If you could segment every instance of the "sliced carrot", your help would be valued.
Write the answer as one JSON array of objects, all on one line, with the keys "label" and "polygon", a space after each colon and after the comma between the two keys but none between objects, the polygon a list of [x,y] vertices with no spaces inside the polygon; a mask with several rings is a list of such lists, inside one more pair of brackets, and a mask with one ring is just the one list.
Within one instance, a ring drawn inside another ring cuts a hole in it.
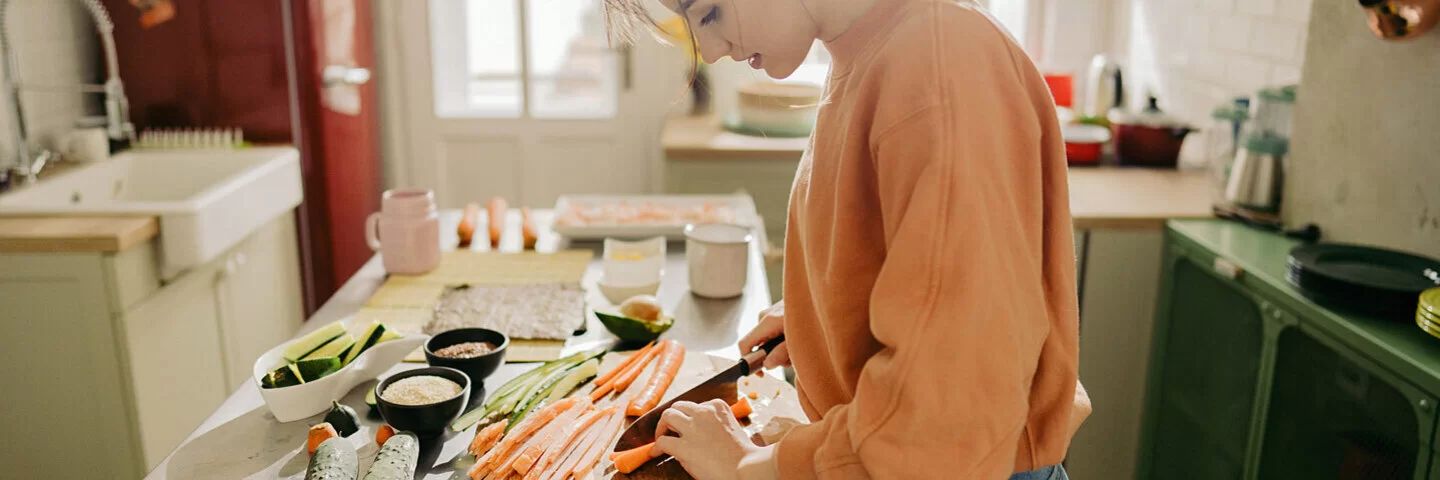
[{"label": "sliced carrot", "polygon": [[532,446],[521,453],[514,463],[514,471],[522,475],[529,473],[541,454],[539,451],[539,446]]},{"label": "sliced carrot", "polygon": [[538,235],[529,207],[521,207],[522,223],[522,234],[524,249],[533,250],[538,242]]},{"label": "sliced carrot", "polygon": [[500,465],[501,460],[506,460],[510,455],[511,451],[518,447],[521,442],[527,440],[548,423],[562,413],[576,405],[578,399],[572,397],[560,400],[533,413],[519,424],[512,428],[495,447],[488,450],[467,473],[473,478],[481,478],[493,471]]},{"label": "sliced carrot", "polygon": [[312,456],[321,443],[331,438],[338,437],[338,433],[330,423],[326,422],[311,426],[307,433],[307,451]]},{"label": "sliced carrot", "polygon": [[[604,452],[613,445],[616,437],[620,434],[622,422],[612,422],[605,431],[600,432],[601,435],[597,441],[582,455],[578,464],[571,472],[574,477],[579,478],[589,474],[596,464],[603,456]],[[623,414],[620,414],[622,420],[623,422]]]},{"label": "sliced carrot", "polygon": [[505,428],[508,423],[508,419],[503,419],[478,431],[477,432],[468,449],[469,453],[478,457],[487,452],[497,444],[502,436]]},{"label": "sliced carrot", "polygon": [[613,383],[607,383],[598,387],[598,388],[591,392],[589,396],[592,402],[598,401],[608,394],[612,392],[614,387]]},{"label": "sliced carrot", "polygon": [[593,384],[599,386],[608,382],[617,375],[625,370],[636,361],[637,361],[656,344],[653,340],[651,342],[635,352],[625,359],[617,366],[594,380]]},{"label": "sliced carrot", "polygon": [[391,437],[395,434],[395,430],[387,424],[380,426],[377,430],[375,439],[377,445],[382,445]]},{"label": "sliced carrot", "polygon": [[503,461],[496,465],[492,473],[496,475],[503,475],[514,468],[516,463],[530,448],[547,443],[557,428],[562,428],[567,425],[580,415],[584,410],[588,410],[591,404],[584,399],[580,399],[570,408],[547,420],[533,435],[519,443],[502,457]]},{"label": "sliced carrot", "polygon": [[642,415],[657,405],[660,399],[673,381],[683,363],[685,351],[684,346],[673,340],[666,340],[665,354],[655,372],[651,377],[646,386],[630,404],[626,413],[631,416],[637,416]]},{"label": "sliced carrot", "polygon": [[630,366],[628,370],[617,376],[612,382],[614,385],[614,390],[618,392],[624,392],[639,376],[644,371],[655,357],[662,355],[678,344],[672,340],[666,340],[647,352],[645,357]]},{"label": "sliced carrot", "polygon": [[468,247],[472,241],[474,232],[478,224],[480,208],[479,203],[468,203],[465,208],[460,221],[458,225],[457,232],[460,247]]},{"label": "sliced carrot", "polygon": [[594,424],[579,436],[574,446],[569,449],[555,464],[548,468],[542,478],[546,480],[562,480],[569,476],[571,472],[579,462],[584,453],[588,451],[590,447],[600,439],[603,431],[608,431],[609,427],[617,418],[623,420],[623,411],[617,404],[611,414],[601,418]]},{"label": "sliced carrot", "polygon": [[590,412],[576,421],[564,432],[560,441],[551,445],[537,463],[535,468],[525,476],[526,480],[532,480],[540,478],[545,471],[549,471],[551,466],[572,448],[578,437],[596,423],[600,418],[607,418],[617,410],[618,406],[611,406],[603,409]]},{"label": "sliced carrot", "polygon": [[492,248],[498,248],[504,229],[507,204],[504,198],[499,196],[492,198],[488,206],[488,229]]},{"label": "sliced carrot", "polygon": [[753,407],[747,398],[741,397],[735,403],[730,406],[731,411],[735,418],[740,419],[749,417],[753,412]]}]

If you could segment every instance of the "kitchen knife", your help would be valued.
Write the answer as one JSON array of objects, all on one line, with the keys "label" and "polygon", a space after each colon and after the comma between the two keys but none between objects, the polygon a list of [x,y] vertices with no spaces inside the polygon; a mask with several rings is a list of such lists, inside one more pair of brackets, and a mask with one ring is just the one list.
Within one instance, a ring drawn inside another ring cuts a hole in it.
[{"label": "kitchen knife", "polygon": [[728,404],[734,403],[738,397],[736,384],[738,380],[762,368],[765,357],[786,339],[783,334],[766,342],[755,350],[745,355],[733,366],[719,373],[697,386],[666,402],[662,403],[637,419],[621,436],[614,451],[628,450],[654,441],[656,429],[662,413],[677,401],[685,401],[700,403],[715,399],[722,399]]}]

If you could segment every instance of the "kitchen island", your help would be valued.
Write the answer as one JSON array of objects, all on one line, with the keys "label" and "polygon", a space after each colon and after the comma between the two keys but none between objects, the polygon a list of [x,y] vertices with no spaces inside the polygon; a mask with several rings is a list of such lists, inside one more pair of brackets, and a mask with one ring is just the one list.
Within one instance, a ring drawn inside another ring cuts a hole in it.
[{"label": "kitchen island", "polygon": [[[257,383],[249,382],[239,388],[146,478],[298,478],[304,475],[305,455],[293,455],[295,449],[304,443],[305,430],[324,415],[288,423],[278,423],[263,404]],[[757,323],[759,312],[772,304],[758,242],[751,244],[748,279],[742,297],[714,301],[689,294],[683,241],[670,243],[665,261],[665,276],[657,296],[665,310],[676,318],[675,326],[662,337],[676,339],[693,351],[729,358],[738,358],[737,341]],[[330,323],[354,315],[386,277],[378,255],[371,260],[307,321],[296,335],[302,335]],[[536,227],[541,232],[537,251],[548,252],[564,249],[590,249],[596,252],[581,283],[592,290],[600,273],[600,243],[569,243],[550,231],[552,212],[535,210]],[[418,478],[464,478],[464,470],[455,471],[449,464],[459,457],[471,438],[468,433],[446,435],[444,446],[423,448],[421,464],[441,466]],[[614,339],[595,318],[587,318],[588,331],[567,341],[566,352],[612,345]],[[483,382],[489,391],[538,364],[507,364]],[[500,251],[520,251],[520,217],[513,210],[507,219],[506,236],[502,239]],[[441,214],[442,241],[450,248],[456,248],[455,228],[461,213],[447,210]],[[370,381],[351,391],[342,401],[364,413],[363,396]],[[385,374],[422,367],[424,363],[400,363]],[[376,449],[372,442],[360,452],[362,458]]]}]

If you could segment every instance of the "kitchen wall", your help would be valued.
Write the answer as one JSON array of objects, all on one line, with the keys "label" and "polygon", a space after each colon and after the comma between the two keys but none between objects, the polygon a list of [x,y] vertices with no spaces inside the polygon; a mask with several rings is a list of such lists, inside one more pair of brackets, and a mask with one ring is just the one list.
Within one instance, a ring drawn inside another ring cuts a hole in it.
[{"label": "kitchen wall", "polygon": [[[1163,109],[1199,127],[1208,126],[1213,108],[1229,102],[1236,96],[1250,96],[1263,86],[1297,83],[1302,75],[1312,0],[1115,0],[1123,36],[1118,49],[1128,62],[1125,81],[1131,108],[1142,107],[1147,90],[1155,92]],[[1204,141],[1188,141],[1187,155],[1203,155]],[[1352,6],[1355,2],[1331,2]]]},{"label": "kitchen wall", "polygon": [[[98,39],[88,11],[76,0],[14,0],[4,14],[4,26],[16,55],[22,83],[40,85],[74,85],[82,82],[94,83],[101,74]],[[27,127],[33,140],[53,148],[53,138],[73,128],[76,120],[87,115],[99,115],[100,101],[96,95],[85,96],[75,92],[28,91],[21,96]],[[10,131],[14,120],[10,114],[10,95],[0,95],[0,168],[10,168],[15,162]]]},{"label": "kitchen wall", "polygon": [[1436,87],[1440,74],[1440,32],[1432,32],[1407,43],[1384,42],[1370,34],[1355,2],[1316,1],[1308,47],[1310,52],[1297,104],[1284,207],[1288,224],[1318,223],[1327,240],[1373,244],[1440,257],[1440,139],[1440,91]]}]

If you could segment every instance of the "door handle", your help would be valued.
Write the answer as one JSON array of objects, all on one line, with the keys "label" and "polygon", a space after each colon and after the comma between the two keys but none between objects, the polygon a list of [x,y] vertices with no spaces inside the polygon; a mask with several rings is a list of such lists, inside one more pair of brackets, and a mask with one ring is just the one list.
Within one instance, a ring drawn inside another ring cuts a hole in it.
[{"label": "door handle", "polygon": [[351,67],[340,65],[331,65],[324,68],[322,72],[322,84],[326,87],[341,85],[361,85],[367,83],[371,77],[371,73],[369,69],[358,67]]}]

